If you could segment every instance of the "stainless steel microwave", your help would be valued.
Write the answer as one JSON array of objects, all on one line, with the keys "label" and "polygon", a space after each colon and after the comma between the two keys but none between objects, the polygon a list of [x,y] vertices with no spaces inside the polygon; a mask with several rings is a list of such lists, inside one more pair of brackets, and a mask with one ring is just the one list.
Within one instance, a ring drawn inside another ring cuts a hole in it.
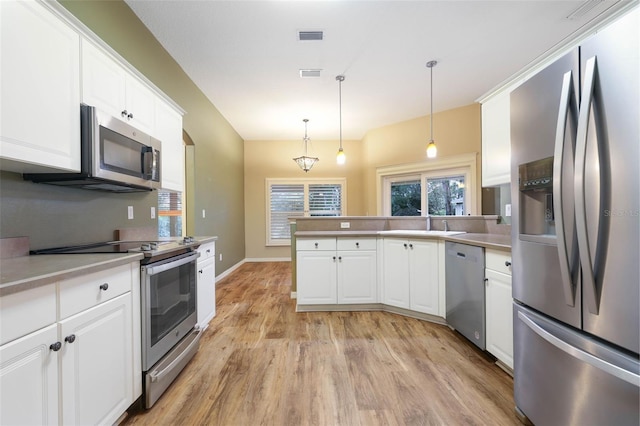
[{"label": "stainless steel microwave", "polygon": [[137,192],[150,191],[160,187],[161,169],[161,142],[147,134],[120,120],[94,107],[82,104],[80,108],[81,120],[81,173],[46,173],[24,174],[23,178],[34,182],[112,192]]}]

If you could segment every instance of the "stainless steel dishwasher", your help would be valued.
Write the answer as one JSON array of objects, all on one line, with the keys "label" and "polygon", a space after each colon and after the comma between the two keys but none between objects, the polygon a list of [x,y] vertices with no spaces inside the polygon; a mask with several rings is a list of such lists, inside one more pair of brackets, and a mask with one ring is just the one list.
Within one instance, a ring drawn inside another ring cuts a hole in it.
[{"label": "stainless steel dishwasher", "polygon": [[485,350],[485,297],[484,274],[484,248],[451,242],[445,242],[446,254],[446,320],[448,324],[480,348]]}]

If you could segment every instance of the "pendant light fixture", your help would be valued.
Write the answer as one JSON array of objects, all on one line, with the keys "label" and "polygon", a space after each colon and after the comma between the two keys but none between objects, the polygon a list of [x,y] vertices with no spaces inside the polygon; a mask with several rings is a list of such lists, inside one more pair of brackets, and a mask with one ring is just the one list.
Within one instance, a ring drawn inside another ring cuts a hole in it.
[{"label": "pendant light fixture", "polygon": [[431,69],[430,88],[430,110],[431,108],[430,117],[430,138],[429,142],[427,146],[426,153],[428,158],[435,158],[437,154],[437,148],[435,142],[433,138],[433,67],[437,66],[437,61],[433,60],[426,63],[426,66]]},{"label": "pendant light fixture", "polygon": [[293,159],[298,165],[301,169],[307,172],[312,168],[315,163],[319,161],[319,158],[307,156],[307,147],[309,139],[310,139],[307,134],[307,124],[309,120],[305,118],[303,121],[305,124],[305,134],[303,139],[304,143],[304,155]]},{"label": "pendant light fixture", "polygon": [[339,148],[336,159],[338,165],[343,165],[346,161],[346,157],[343,149],[342,142],[342,123],[341,100],[341,85],[345,78],[343,75],[339,75],[335,77],[339,84],[339,121],[340,143]]}]

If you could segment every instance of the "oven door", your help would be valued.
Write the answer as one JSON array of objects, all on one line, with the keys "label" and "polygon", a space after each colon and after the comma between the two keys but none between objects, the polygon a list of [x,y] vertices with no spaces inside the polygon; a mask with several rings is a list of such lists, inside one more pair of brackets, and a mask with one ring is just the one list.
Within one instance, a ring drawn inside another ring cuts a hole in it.
[{"label": "oven door", "polygon": [[197,321],[196,306],[196,265],[199,252],[191,252],[154,263],[141,266],[142,342],[143,370],[147,371],[193,329]]}]

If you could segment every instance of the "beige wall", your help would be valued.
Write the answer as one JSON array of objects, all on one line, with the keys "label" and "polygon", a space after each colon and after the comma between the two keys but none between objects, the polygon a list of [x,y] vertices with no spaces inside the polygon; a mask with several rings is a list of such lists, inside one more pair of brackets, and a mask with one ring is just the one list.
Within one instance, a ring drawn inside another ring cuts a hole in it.
[{"label": "beige wall", "polygon": [[[187,200],[188,206],[187,233],[193,235],[218,235],[216,252],[224,254],[222,262],[217,255],[216,273],[220,273],[245,258],[244,217],[244,141],[159,43],[126,4],[122,0],[97,1],[79,1],[61,0],[60,3],[186,111],[182,125],[195,144],[192,169],[186,171],[190,178],[187,183],[189,189],[194,189]],[[206,217],[202,218],[202,210],[206,210]]]},{"label": "beige wall", "polygon": [[[429,117],[427,116],[368,131],[363,141],[346,141],[344,147],[348,158],[346,166],[336,166],[335,157],[338,141],[312,141],[310,154],[321,158],[309,173],[302,172],[291,159],[302,154],[302,141],[245,141],[245,212],[246,258],[286,258],[290,256],[290,247],[266,247],[266,205],[265,178],[276,178],[347,177],[347,215],[355,216],[376,215],[376,167],[422,162],[426,160],[426,145],[429,138]],[[475,104],[434,114],[434,135],[440,157],[477,152],[478,207],[480,194],[481,109],[479,105]]]},{"label": "beige wall", "polygon": [[[426,150],[430,132],[429,116],[426,116],[371,130],[367,133],[362,141],[363,157],[363,178],[365,206],[365,215],[377,215],[376,197],[376,167],[423,162],[427,161]],[[438,113],[433,116],[434,131],[433,135],[438,149],[438,158],[474,152],[478,153],[476,165],[477,169],[476,181],[478,185],[476,196],[477,212],[481,211],[480,195],[481,169],[481,109],[479,103]]]},{"label": "beige wall", "polygon": [[320,161],[307,173],[301,170],[292,159],[303,154],[303,142],[299,141],[245,141],[245,188],[245,213],[246,257],[250,259],[261,258],[286,258],[290,256],[290,247],[266,247],[266,203],[265,180],[269,178],[347,178],[347,215],[364,215],[364,203],[362,181],[361,143],[357,141],[342,141],[347,158],[346,165],[337,166],[335,159],[340,141],[312,141],[309,146],[309,155],[318,157]]}]

